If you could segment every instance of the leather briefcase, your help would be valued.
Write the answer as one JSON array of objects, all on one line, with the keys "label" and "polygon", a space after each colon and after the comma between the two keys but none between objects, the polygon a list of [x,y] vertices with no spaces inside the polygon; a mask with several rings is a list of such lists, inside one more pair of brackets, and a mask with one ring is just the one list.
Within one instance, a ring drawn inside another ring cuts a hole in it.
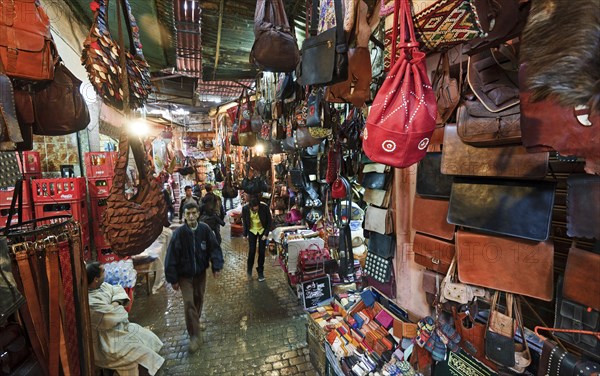
[{"label": "leather briefcase", "polygon": [[555,182],[545,181],[526,181],[491,179],[455,178],[452,189],[448,214],[448,222],[453,224],[498,234],[518,237],[535,241],[543,241],[548,239],[554,201]]},{"label": "leather briefcase", "polygon": [[444,139],[441,162],[441,173],[449,175],[470,176],[484,176],[508,178],[520,178],[543,179],[547,172],[549,153],[530,154],[522,145],[506,145],[502,147],[477,147],[464,143],[458,135],[456,124],[447,124],[444,128]]},{"label": "leather briefcase", "polygon": [[442,152],[428,152],[422,160],[418,163],[417,173],[416,192],[419,196],[433,198],[442,198],[449,199],[451,190],[452,181],[452,177],[444,174],[441,171],[442,159]]},{"label": "leather briefcase", "polygon": [[416,195],[414,202],[412,222],[412,228],[418,232],[450,240],[454,238],[455,225],[448,223],[447,218],[449,202],[446,200],[442,200],[423,198]]},{"label": "leather briefcase", "polygon": [[445,275],[447,273],[455,253],[455,246],[453,243],[418,233],[416,232],[413,245],[414,259],[416,263],[425,267],[426,268]]},{"label": "leather briefcase", "polygon": [[569,250],[564,279],[563,296],[568,299],[600,312],[600,275],[599,271],[600,265],[600,255],[589,251],[582,250],[573,246]]},{"label": "leather briefcase", "polygon": [[551,301],[553,297],[553,286],[554,246],[552,241],[540,242],[525,241],[517,238],[487,235],[458,230],[456,236],[456,244],[458,263],[458,275],[461,282],[507,292],[528,296],[547,301]]},{"label": "leather briefcase", "polygon": [[568,177],[567,182],[567,236],[572,237],[590,238],[600,239],[600,176],[595,175],[577,174],[573,174]]}]

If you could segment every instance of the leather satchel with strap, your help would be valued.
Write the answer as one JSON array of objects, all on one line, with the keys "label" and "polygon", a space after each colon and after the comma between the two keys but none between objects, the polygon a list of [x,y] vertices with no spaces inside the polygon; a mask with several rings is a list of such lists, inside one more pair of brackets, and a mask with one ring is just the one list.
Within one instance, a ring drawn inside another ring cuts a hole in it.
[{"label": "leather satchel with strap", "polygon": [[37,81],[52,80],[54,76],[56,49],[50,30],[50,20],[37,1],[25,0],[5,0],[0,2],[0,59],[4,65],[5,73],[13,78]]}]

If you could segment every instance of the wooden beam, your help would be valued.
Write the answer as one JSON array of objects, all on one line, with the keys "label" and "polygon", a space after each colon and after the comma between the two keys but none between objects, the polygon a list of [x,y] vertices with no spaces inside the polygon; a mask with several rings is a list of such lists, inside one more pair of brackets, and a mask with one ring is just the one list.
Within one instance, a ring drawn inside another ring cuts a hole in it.
[{"label": "wooden beam", "polygon": [[219,56],[220,45],[222,29],[223,12],[224,6],[224,1],[226,0],[220,0],[219,9],[219,13],[218,28],[216,44],[215,61],[215,63],[213,69],[213,80],[216,76],[217,68],[218,68]]}]

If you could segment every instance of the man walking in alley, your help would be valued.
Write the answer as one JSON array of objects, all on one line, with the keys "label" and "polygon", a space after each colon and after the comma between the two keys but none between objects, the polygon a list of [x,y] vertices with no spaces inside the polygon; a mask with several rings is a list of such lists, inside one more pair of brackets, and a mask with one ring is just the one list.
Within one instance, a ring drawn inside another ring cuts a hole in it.
[{"label": "man walking in alley", "polygon": [[218,278],[223,267],[223,254],[215,235],[208,225],[198,221],[199,215],[199,207],[195,202],[185,204],[183,208],[185,223],[175,230],[168,248],[165,263],[165,275],[166,279],[176,291],[181,289],[184,305],[185,320],[188,333],[190,337],[189,352],[193,353],[199,348],[200,342],[199,331],[205,329],[205,325],[200,323],[206,287],[207,270],[210,264],[214,277]]},{"label": "man walking in alley", "polygon": [[247,274],[250,279],[252,276],[252,272],[258,241],[258,263],[257,267],[258,277],[258,281],[265,281],[264,268],[266,241],[272,225],[272,218],[269,207],[263,203],[256,197],[252,197],[247,205],[242,208],[242,216],[244,235],[244,239],[249,240],[249,251],[247,263]]}]

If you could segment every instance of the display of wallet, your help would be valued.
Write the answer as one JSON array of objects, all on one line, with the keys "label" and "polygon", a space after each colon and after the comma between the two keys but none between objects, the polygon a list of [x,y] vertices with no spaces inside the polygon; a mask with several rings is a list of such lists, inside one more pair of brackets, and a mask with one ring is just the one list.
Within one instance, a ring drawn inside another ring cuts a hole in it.
[{"label": "display of wallet", "polygon": [[567,182],[567,235],[571,237],[592,238],[600,239],[600,176],[596,175],[580,174],[573,174],[568,177]]},{"label": "display of wallet", "polygon": [[441,172],[442,152],[428,152],[425,156],[419,163],[417,169],[417,173],[416,192],[419,196],[433,198],[443,198],[448,199],[450,196],[452,181],[452,176],[446,175]]},{"label": "display of wallet", "polygon": [[543,241],[548,240],[554,200],[555,182],[547,181],[504,180],[498,179],[468,178],[456,177],[453,183],[447,220],[453,224],[486,231],[493,233],[517,237],[537,241]]},{"label": "display of wallet", "polygon": [[393,259],[387,259],[374,254],[370,252],[367,255],[365,267],[365,273],[369,276],[382,283],[389,282],[392,273],[393,263]]},{"label": "display of wallet", "polygon": [[449,201],[442,199],[433,199],[416,196],[414,201],[412,223],[412,228],[418,232],[450,240],[454,239],[455,225],[448,223],[447,218],[448,213]]}]

